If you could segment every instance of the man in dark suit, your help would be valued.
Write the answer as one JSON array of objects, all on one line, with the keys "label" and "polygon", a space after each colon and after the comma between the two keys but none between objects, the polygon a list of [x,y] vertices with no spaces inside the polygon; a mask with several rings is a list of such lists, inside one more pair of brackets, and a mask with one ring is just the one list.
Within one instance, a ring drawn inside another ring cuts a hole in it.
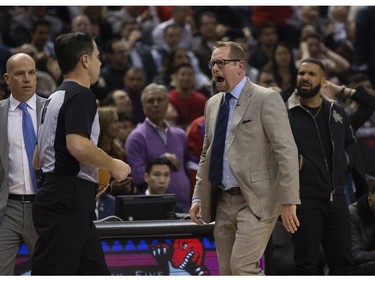
[{"label": "man in dark suit", "polygon": [[98,220],[106,218],[110,216],[114,216],[115,214],[115,210],[116,200],[115,196],[112,195],[108,193],[105,192],[98,198],[97,203],[97,209],[94,211],[98,212],[96,214]]},{"label": "man in dark suit", "polygon": [[146,78],[146,84],[151,83],[154,77],[157,73],[156,65],[151,54],[151,48],[142,42],[142,33],[136,20],[132,18],[126,18],[123,22],[121,26],[121,41],[125,44],[128,54],[128,58],[131,66],[139,68],[143,70],[145,74]]},{"label": "man in dark suit", "polygon": [[[38,237],[33,224],[31,213],[31,207],[37,188],[35,183],[32,178],[34,172],[29,161],[22,127],[23,113],[20,104],[26,104],[28,113],[31,117],[34,131],[34,140],[37,132],[37,122],[44,100],[35,94],[37,79],[35,62],[32,57],[24,53],[12,55],[7,62],[4,78],[11,90],[11,96],[4,100],[0,101],[0,213],[0,275],[14,275],[14,267],[15,257],[20,247],[21,241],[25,242],[31,255],[34,251],[35,243]],[[32,138],[31,134],[26,137]]]},{"label": "man in dark suit", "polygon": [[354,269],[353,274],[358,275],[375,275],[375,251],[374,247],[375,243],[375,184],[369,188],[369,192],[361,197],[358,201],[349,206],[349,209],[351,221],[351,249],[354,260]]},{"label": "man in dark suit", "polygon": [[202,13],[199,17],[199,21],[200,43],[195,47],[194,47],[193,51],[197,58],[198,59],[200,68],[207,77],[211,77],[211,71],[207,68],[207,63],[210,59],[213,45],[217,41],[219,37],[217,31],[218,22],[217,21],[217,16],[215,13],[208,11]]},{"label": "man in dark suit", "polygon": [[[294,141],[284,103],[278,93],[254,84],[245,76],[245,52],[236,42],[217,42],[214,47],[209,65],[218,93],[207,101],[205,113],[205,136],[190,213],[193,221],[201,225],[215,220],[214,234],[219,260],[220,275],[256,275],[263,274],[259,262],[280,213],[285,227],[289,232],[295,232],[300,224],[296,215],[296,204],[300,203],[298,191],[299,187],[297,149]],[[215,148],[221,130],[225,138],[222,151]],[[223,110],[229,102],[229,112],[227,120],[221,118]],[[223,124],[228,124],[225,129],[221,129]]]}]

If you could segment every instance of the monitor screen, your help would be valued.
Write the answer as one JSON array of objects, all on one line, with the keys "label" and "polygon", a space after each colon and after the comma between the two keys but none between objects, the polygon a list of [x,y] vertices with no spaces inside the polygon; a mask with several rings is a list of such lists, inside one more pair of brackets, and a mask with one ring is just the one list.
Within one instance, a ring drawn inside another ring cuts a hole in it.
[{"label": "monitor screen", "polygon": [[124,195],[116,196],[116,204],[115,215],[126,221],[139,220],[166,220],[175,219],[175,211],[176,201],[175,194],[159,194],[155,195]]}]

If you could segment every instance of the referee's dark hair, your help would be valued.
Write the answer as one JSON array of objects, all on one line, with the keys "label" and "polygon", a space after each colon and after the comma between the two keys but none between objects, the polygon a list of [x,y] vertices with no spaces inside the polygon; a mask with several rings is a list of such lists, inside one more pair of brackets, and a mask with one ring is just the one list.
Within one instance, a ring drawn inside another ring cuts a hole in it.
[{"label": "referee's dark hair", "polygon": [[72,71],[73,71],[79,62],[81,57],[85,54],[92,56],[94,49],[94,38],[90,34],[82,32],[70,32],[58,36],[55,41],[55,52],[59,66],[64,76]]}]

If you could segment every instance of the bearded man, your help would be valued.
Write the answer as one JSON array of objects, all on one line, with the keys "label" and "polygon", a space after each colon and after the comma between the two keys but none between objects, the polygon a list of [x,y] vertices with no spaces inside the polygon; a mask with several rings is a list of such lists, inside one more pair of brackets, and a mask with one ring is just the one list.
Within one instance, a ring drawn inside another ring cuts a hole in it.
[{"label": "bearded man", "polygon": [[319,275],[318,262],[320,243],[323,247],[329,267],[329,275],[349,275],[352,270],[352,262],[350,232],[350,218],[344,192],[346,181],[346,176],[353,164],[356,146],[356,141],[347,116],[343,108],[335,102],[327,98],[319,92],[326,79],[326,69],[319,59],[309,58],[302,61],[299,67],[297,75],[297,89],[287,101],[287,107],[290,123],[299,154],[300,178],[300,192],[301,204],[297,206],[297,213],[300,223],[299,230],[292,235],[294,248],[295,274],[300,275]]}]

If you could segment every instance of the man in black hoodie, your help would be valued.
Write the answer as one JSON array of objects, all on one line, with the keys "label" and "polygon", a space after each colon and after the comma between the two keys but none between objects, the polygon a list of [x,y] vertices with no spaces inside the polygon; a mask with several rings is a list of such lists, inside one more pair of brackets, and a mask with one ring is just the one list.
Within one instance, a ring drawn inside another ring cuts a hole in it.
[{"label": "man in black hoodie", "polygon": [[287,101],[288,114],[294,138],[298,148],[300,161],[300,191],[301,205],[297,206],[297,215],[300,221],[299,231],[294,233],[292,237],[294,246],[295,274],[300,275],[318,275],[318,263],[319,245],[322,244],[328,263],[330,275],[347,275],[352,273],[352,258],[350,246],[350,219],[344,191],[346,183],[346,176],[353,164],[356,147],[356,141],[348,118],[343,107],[322,95],[320,87],[326,83],[326,69],[319,59],[309,58],[302,61],[299,67],[297,77],[297,90]]}]

